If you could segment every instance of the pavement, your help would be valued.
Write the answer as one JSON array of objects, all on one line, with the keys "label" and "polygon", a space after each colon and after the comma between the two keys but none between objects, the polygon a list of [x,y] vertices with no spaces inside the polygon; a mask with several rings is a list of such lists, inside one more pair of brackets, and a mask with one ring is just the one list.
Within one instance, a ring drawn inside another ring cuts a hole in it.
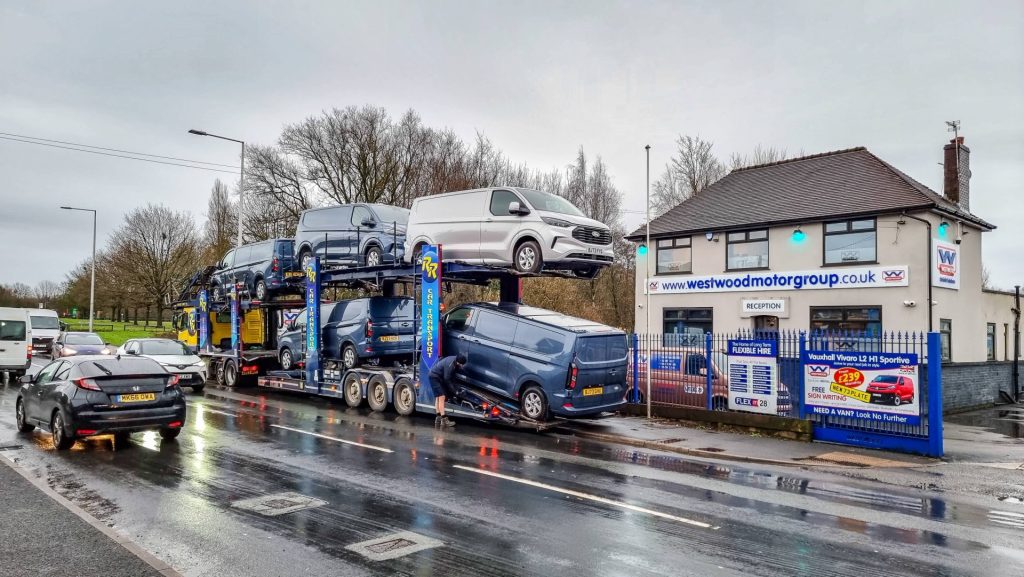
[{"label": "pavement", "polygon": [[[187,577],[422,575],[453,576],[713,576],[1024,576],[1024,503],[942,486],[959,484],[940,469],[967,465],[946,463],[919,467],[850,467],[732,460],[604,441],[563,432],[537,433],[483,425],[461,419],[453,430],[434,430],[432,418],[351,409],[335,401],[273,391],[214,387],[188,395],[189,413],[183,434],[173,443],[150,434],[136,435],[125,445],[105,436],[78,442],[72,451],[56,452],[45,434],[19,434],[14,428],[13,408],[18,388],[0,387],[0,458],[13,459],[27,474]],[[718,433],[697,438],[687,430],[661,430],[661,440],[679,437],[703,447],[740,451],[743,442],[757,443],[756,451],[769,451],[778,440]],[[111,576],[110,563],[100,572],[73,553],[76,577]],[[747,455],[772,460],[778,456],[747,449]],[[993,473],[1022,476],[1017,471],[989,468]],[[45,504],[33,503],[29,509],[48,514]],[[43,542],[52,544],[59,537],[41,534]],[[15,564],[5,559],[0,575]]]}]

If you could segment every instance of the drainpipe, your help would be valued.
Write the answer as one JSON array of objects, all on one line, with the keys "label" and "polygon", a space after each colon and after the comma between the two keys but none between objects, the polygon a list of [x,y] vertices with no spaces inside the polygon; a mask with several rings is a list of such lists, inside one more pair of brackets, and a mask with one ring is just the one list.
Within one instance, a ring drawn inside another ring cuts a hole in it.
[{"label": "drainpipe", "polygon": [[1014,351],[1012,377],[1014,389],[1014,398],[1017,403],[1021,402],[1019,383],[1019,362],[1021,351],[1021,345],[1020,318],[1021,314],[1020,293],[1020,285],[1015,285],[1015,306],[1013,310],[1015,316],[1014,325]]},{"label": "drainpipe", "polygon": [[926,275],[928,297],[928,331],[933,332],[933,289],[931,279],[931,275],[934,264],[933,265],[934,252],[931,247],[932,241],[932,224],[929,220],[914,216],[903,211],[902,217],[906,218],[910,218],[923,223],[927,226],[927,232],[928,236],[926,244],[926,250],[928,254],[927,263],[928,261],[928,271]]}]

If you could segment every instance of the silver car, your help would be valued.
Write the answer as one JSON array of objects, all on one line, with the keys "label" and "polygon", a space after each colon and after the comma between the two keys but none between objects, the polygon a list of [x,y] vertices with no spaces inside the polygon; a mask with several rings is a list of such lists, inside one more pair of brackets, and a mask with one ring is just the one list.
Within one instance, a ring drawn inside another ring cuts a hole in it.
[{"label": "silver car", "polygon": [[199,392],[204,388],[207,379],[205,362],[198,356],[193,353],[180,341],[162,338],[142,338],[127,340],[117,351],[117,355],[129,355],[146,357],[156,361],[168,372],[178,376],[180,386],[190,386],[194,392]]},{"label": "silver car", "polygon": [[513,267],[520,272],[538,272],[544,269],[574,271],[578,276],[591,278],[613,261],[612,233],[607,225],[587,217],[569,201],[557,195],[524,188],[499,187],[448,193],[418,198],[413,203],[407,229],[404,254],[406,262],[414,262],[425,244],[442,244],[444,260]]}]

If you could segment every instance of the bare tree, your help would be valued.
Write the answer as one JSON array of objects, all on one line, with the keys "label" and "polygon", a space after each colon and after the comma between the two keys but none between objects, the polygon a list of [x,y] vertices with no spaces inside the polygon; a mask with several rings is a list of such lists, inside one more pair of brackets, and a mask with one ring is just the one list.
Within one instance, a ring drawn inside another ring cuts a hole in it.
[{"label": "bare tree", "polygon": [[56,282],[48,280],[43,280],[38,283],[34,290],[34,295],[39,302],[43,303],[44,307],[49,305],[53,301],[62,294],[62,287]]},{"label": "bare tree", "polygon": [[237,223],[237,206],[231,202],[228,188],[221,180],[216,179],[212,188],[209,199],[203,231],[203,254],[205,262],[214,262],[226,253],[233,244]]},{"label": "bare tree", "polygon": [[112,235],[109,242],[107,259],[116,283],[125,287],[132,287],[156,308],[158,322],[165,307],[164,296],[171,296],[178,282],[198,266],[200,252],[195,223],[187,212],[176,212],[164,206],[150,204],[144,207],[135,209],[126,216],[123,224]]},{"label": "bare tree", "polygon": [[273,236],[290,235],[294,230],[303,211],[316,206],[313,192],[314,188],[304,176],[302,168],[276,148],[256,146],[250,148],[251,170],[247,170],[246,181],[247,199],[243,221],[243,231],[245,238],[251,241],[269,238]]},{"label": "bare tree", "polygon": [[778,162],[788,158],[786,149],[758,144],[755,147],[751,155],[747,156],[735,153],[730,156],[730,169],[733,170]]},{"label": "bare tree", "polygon": [[692,196],[696,195],[726,174],[726,168],[712,153],[713,143],[700,138],[680,135],[677,140],[677,153],[670,160],[663,174],[652,186],[652,207],[657,215],[662,214]]}]

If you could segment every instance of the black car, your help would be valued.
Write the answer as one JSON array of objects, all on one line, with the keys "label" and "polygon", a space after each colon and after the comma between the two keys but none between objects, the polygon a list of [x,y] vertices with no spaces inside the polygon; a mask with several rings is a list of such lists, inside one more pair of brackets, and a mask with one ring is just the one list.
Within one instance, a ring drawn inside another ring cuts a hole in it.
[{"label": "black car", "polygon": [[147,358],[89,355],[54,360],[34,375],[22,377],[23,384],[16,401],[16,416],[18,431],[28,433],[38,426],[50,431],[56,448],[61,451],[70,448],[78,438],[114,433],[116,439],[125,440],[131,432],[158,430],[164,439],[176,439],[185,421],[186,411],[184,396],[178,385],[178,376],[167,373],[158,362]]},{"label": "black car", "polygon": [[228,251],[211,277],[210,284],[210,296],[213,301],[221,301],[228,293],[232,285],[237,284],[253,298],[262,301],[267,299],[273,292],[291,288],[286,281],[291,277],[301,277],[303,273],[295,264],[293,239],[273,239],[239,247]]},{"label": "black car", "polygon": [[322,262],[333,265],[356,266],[376,266],[388,263],[400,262],[403,255],[406,229],[409,218],[409,209],[379,204],[348,204],[308,210],[302,213],[295,235],[296,258],[304,270],[311,255],[319,256]]}]

